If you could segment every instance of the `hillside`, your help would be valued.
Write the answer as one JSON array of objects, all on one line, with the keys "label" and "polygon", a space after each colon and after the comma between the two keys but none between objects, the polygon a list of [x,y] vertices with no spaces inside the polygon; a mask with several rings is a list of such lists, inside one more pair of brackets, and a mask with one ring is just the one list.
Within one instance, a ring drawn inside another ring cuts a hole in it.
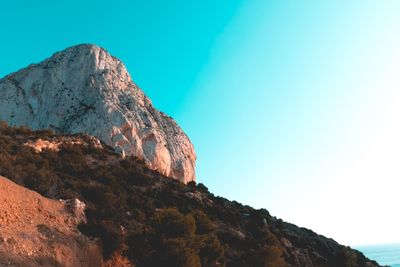
[{"label": "hillside", "polygon": [[86,203],[86,213],[87,223],[79,224],[79,231],[90,237],[98,237],[103,245],[103,257],[107,259],[116,255],[121,255],[127,258],[136,266],[185,266],[189,267],[202,266],[236,266],[240,267],[275,266],[324,266],[328,267],[353,266],[379,266],[376,262],[368,260],[359,252],[313,232],[283,221],[271,215],[266,209],[257,210],[245,205],[216,196],[209,192],[206,186],[192,182],[187,185],[166,177],[148,168],[143,161],[133,157],[124,158],[105,144],[92,137],[80,135],[56,135],[50,131],[32,131],[26,128],[10,128],[3,122],[0,127],[0,174],[49,198],[56,199],[79,199]]},{"label": "hillside", "polygon": [[90,266],[97,267],[102,263],[101,254],[101,247],[98,243],[79,233],[77,226],[80,221],[80,217],[75,215],[70,203],[54,200],[47,199],[34,192],[16,184],[3,177],[0,176],[0,223],[1,227],[0,238],[0,266],[54,266],[62,262],[64,266],[72,267],[79,266]]}]

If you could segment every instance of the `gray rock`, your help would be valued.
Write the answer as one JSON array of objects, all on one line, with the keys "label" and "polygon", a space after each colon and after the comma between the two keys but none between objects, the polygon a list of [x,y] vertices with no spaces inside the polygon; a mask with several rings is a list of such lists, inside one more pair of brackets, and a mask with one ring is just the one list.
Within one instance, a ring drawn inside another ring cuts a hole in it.
[{"label": "gray rock", "polygon": [[195,179],[195,164],[196,156],[192,143],[172,118],[155,109],[150,101],[132,80],[123,63],[98,46],[85,44],[68,48],[58,53],[38,64],[33,64],[0,80],[0,120],[6,121],[13,126],[19,126],[23,125],[35,129],[45,129],[49,128],[57,132],[66,134],[85,133],[96,137],[107,144],[117,148],[124,155],[134,155],[144,160],[149,167],[165,175],[186,183]]}]

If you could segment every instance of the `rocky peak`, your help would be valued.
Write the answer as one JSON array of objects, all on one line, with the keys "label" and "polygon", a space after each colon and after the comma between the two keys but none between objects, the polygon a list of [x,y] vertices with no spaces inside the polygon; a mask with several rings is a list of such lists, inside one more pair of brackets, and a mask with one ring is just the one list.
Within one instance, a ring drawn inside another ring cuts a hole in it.
[{"label": "rocky peak", "polygon": [[125,155],[134,155],[144,160],[149,167],[158,171],[165,175],[179,180],[186,183],[195,179],[195,162],[196,158],[193,146],[188,138],[174,120],[163,113],[155,109],[150,101],[143,92],[132,80],[123,63],[103,49],[95,45],[83,44],[68,48],[37,64],[33,64],[0,80],[0,120],[7,121],[10,125],[17,126],[23,125],[35,129],[44,129],[49,128],[59,133],[85,133],[96,137]]}]

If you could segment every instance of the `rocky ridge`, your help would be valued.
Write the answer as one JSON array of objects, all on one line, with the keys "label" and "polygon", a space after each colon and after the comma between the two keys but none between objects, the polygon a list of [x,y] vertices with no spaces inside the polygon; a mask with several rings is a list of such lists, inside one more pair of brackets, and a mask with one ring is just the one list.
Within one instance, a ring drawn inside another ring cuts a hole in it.
[{"label": "rocky ridge", "polygon": [[[290,267],[339,267],[379,267],[377,263],[368,259],[361,253],[305,228],[301,228],[270,215],[266,209],[256,210],[248,206],[213,195],[204,185],[192,183],[185,185],[149,169],[143,162],[134,157],[123,158],[107,146],[99,146],[91,137],[82,135],[55,135],[48,131],[31,131],[25,128],[16,128],[0,123],[0,174],[47,197],[56,199],[55,203],[73,207],[73,218],[80,217],[85,206],[86,223],[80,224],[78,230],[85,235],[100,239],[104,258],[113,260],[108,266],[128,266],[132,264],[137,267],[162,266],[198,267],[202,266],[253,267],[275,266]],[[34,212],[39,208],[33,204],[28,211],[14,209],[19,201],[1,201],[2,194],[0,190],[0,215],[11,209],[26,222],[38,215]],[[29,240],[41,239],[41,233],[36,231],[25,237]],[[13,223],[8,226],[15,231],[24,231],[24,226]],[[59,202],[58,199],[81,199],[86,205],[77,201]],[[11,194],[23,199],[27,194],[23,191]],[[18,258],[20,254],[9,249],[8,256]],[[56,149],[46,144],[57,144]],[[36,200],[27,202],[35,204]],[[0,189],[5,187],[0,184]],[[38,144],[32,146],[26,144]]]},{"label": "rocky ridge", "polygon": [[154,108],[150,100],[132,80],[123,63],[98,46],[86,44],[71,47],[55,54],[51,57],[38,64],[33,64],[0,80],[0,120],[6,121],[13,126],[26,126],[33,129],[51,129],[59,133],[67,134],[83,133],[95,136],[124,155],[133,155],[144,160],[148,167],[161,173],[185,183],[195,180],[195,165],[196,155],[192,144],[186,135],[172,118]]}]

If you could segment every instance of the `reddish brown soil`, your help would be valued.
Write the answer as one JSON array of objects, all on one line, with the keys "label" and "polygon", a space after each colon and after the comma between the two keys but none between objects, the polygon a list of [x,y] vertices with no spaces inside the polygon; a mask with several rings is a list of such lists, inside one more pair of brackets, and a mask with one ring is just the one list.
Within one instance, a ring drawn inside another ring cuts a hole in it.
[{"label": "reddish brown soil", "polygon": [[73,267],[86,266],[102,266],[101,248],[97,242],[81,234],[77,229],[78,222],[74,215],[68,212],[63,201],[49,200],[35,192],[18,185],[5,178],[0,176],[0,266],[69,266]]}]

